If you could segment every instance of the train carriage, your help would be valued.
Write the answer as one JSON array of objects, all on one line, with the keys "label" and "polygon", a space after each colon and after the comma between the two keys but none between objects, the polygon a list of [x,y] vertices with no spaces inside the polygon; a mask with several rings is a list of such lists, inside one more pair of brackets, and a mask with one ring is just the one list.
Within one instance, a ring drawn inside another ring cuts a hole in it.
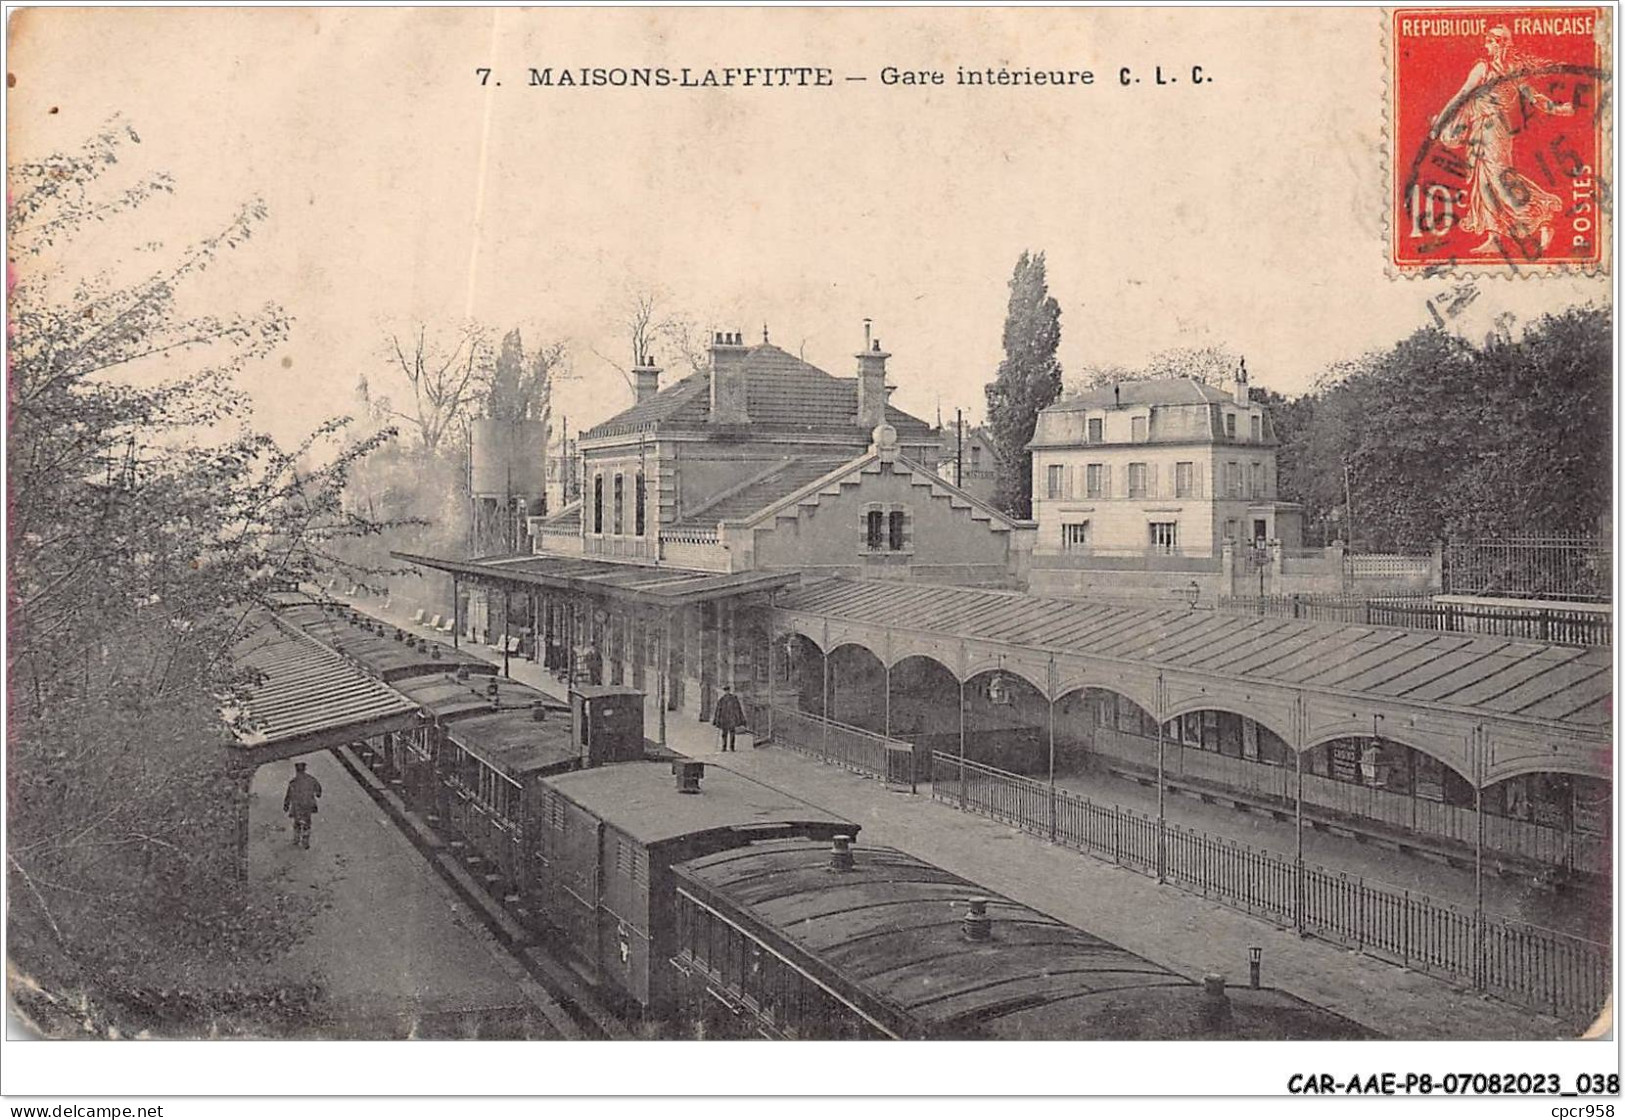
[{"label": "train carriage", "polygon": [[1208,1038],[1368,1038],[1360,1025],[1276,990],[1227,987],[1211,979],[1201,984],[894,848],[832,846],[799,839],[764,843],[689,860],[672,869],[677,937],[669,966],[679,991],[680,1019],[701,1037],[1053,1040]]},{"label": "train carriage", "polygon": [[673,863],[766,840],[802,836],[826,843],[839,834],[853,835],[859,826],[770,786],[721,767],[702,768],[697,792],[683,792],[682,770],[700,765],[689,762],[632,762],[551,776],[543,780],[542,807],[534,844],[536,873],[544,911],[581,953],[593,979],[638,1012],[655,1019],[669,1017],[677,1005],[672,973],[666,963],[676,950],[671,869]]}]

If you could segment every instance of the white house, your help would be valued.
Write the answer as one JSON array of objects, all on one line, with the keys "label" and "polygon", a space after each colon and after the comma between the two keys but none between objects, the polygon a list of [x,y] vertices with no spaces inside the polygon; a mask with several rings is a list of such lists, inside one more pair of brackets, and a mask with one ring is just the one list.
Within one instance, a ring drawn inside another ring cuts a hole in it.
[{"label": "white house", "polygon": [[1189,378],[1118,383],[1058,402],[1040,413],[1033,441],[1033,512],[1039,529],[1035,552],[1074,552],[1108,556],[1218,556],[1222,541],[1277,541],[1288,549],[1301,546],[1301,512],[1298,505],[1276,501],[1276,439],[1267,409],[1248,398],[1245,363],[1237,369],[1230,391]]}]

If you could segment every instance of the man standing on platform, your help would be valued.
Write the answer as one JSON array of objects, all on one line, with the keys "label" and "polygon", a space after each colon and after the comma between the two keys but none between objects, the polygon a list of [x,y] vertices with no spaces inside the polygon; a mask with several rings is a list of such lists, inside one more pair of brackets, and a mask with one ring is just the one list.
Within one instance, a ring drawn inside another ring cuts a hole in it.
[{"label": "man standing on platform", "polygon": [[722,695],[718,698],[712,722],[720,731],[722,752],[736,751],[735,737],[738,729],[747,723],[743,705],[739,697],[733,693],[730,685],[725,685]]}]

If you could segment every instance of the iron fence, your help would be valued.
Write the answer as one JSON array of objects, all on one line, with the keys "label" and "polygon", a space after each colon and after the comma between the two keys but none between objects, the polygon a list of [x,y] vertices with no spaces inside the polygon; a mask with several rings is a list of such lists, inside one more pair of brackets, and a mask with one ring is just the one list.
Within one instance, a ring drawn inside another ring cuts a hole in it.
[{"label": "iron fence", "polygon": [[1448,593],[1521,598],[1611,601],[1612,547],[1608,537],[1577,534],[1512,537],[1497,540],[1450,541],[1444,549],[1444,588]]},{"label": "iron fence", "polygon": [[798,752],[887,783],[915,790],[918,782],[928,776],[920,773],[914,745],[794,708],[773,704],[773,740]]},{"label": "iron fence", "polygon": [[1570,1022],[1590,1024],[1610,991],[1610,948],[1604,944],[1443,903],[1418,894],[1308,864],[1122,808],[1097,805],[1077,793],[938,751],[932,761],[932,798],[1169,883],[1187,891],[1315,937],[1474,986],[1519,1005],[1551,1013]]},{"label": "iron fence", "polygon": [[1526,639],[1557,644],[1588,646],[1612,645],[1612,612],[1495,604],[1439,602],[1427,595],[1371,598],[1336,595],[1275,595],[1259,597],[1222,597],[1217,609],[1229,613],[1440,631],[1470,633]]}]

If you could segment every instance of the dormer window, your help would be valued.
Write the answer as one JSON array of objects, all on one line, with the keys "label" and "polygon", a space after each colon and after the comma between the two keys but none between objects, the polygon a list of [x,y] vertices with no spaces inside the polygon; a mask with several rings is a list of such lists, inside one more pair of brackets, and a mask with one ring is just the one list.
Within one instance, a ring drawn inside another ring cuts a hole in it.
[{"label": "dormer window", "polygon": [[1262,417],[1256,414],[1250,417],[1250,439],[1254,442],[1262,442]]},{"label": "dormer window", "polygon": [[1131,441],[1136,442],[1145,442],[1147,437],[1147,418],[1143,416],[1136,416],[1131,419]]},{"label": "dormer window", "polygon": [[1087,422],[1087,440],[1091,443],[1098,443],[1103,442],[1103,418],[1090,418]]},{"label": "dormer window", "polygon": [[1236,436],[1236,417],[1234,413],[1227,413],[1225,416],[1225,429],[1227,438],[1234,440]]}]

